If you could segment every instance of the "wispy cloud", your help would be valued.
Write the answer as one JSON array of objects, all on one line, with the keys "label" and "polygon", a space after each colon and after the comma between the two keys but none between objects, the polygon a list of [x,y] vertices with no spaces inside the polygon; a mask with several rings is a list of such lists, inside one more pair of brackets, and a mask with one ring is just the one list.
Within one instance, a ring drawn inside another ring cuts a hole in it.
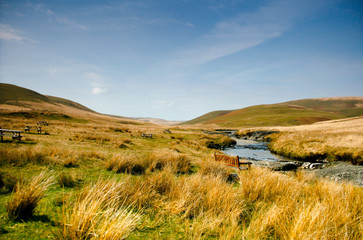
[{"label": "wispy cloud", "polygon": [[27,41],[33,43],[35,43],[35,41],[29,38],[22,36],[23,31],[17,30],[13,28],[9,25],[4,24],[0,23],[0,39],[8,41],[13,41],[22,42]]},{"label": "wispy cloud", "polygon": [[171,107],[175,104],[174,103],[173,101],[165,100],[155,100],[151,102],[154,107],[162,108],[167,107]]},{"label": "wispy cloud", "polygon": [[55,76],[61,73],[68,73],[72,71],[73,70],[69,67],[63,66],[58,66],[56,67],[48,67],[48,74],[51,76]]},{"label": "wispy cloud", "polygon": [[[302,3],[284,0],[270,2],[270,4],[262,7],[251,13],[242,13],[228,20],[222,21],[215,24],[215,28],[210,32],[206,34],[190,47],[186,49],[182,49],[177,55],[172,63],[173,65],[184,66],[203,64],[225,56],[230,55],[263,43],[273,38],[278,37],[288,30],[305,14],[313,9],[314,4],[309,1]],[[320,4],[317,8],[321,7]]]},{"label": "wispy cloud", "polygon": [[99,81],[104,79],[104,76],[100,74],[93,72],[87,72],[83,74],[85,75],[84,76],[89,79],[92,80]]},{"label": "wispy cloud", "polygon": [[35,11],[41,14],[43,14],[47,16],[54,21],[58,22],[59,24],[66,25],[73,28],[81,30],[88,30],[88,28],[84,25],[71,20],[69,18],[62,16],[61,16],[50,9],[46,7],[42,4],[35,4],[30,6],[35,10]]}]

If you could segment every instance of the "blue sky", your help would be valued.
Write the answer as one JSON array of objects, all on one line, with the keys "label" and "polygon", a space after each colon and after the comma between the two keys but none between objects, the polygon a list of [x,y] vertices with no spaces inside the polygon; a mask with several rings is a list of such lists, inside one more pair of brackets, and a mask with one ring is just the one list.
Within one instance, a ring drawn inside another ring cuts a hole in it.
[{"label": "blue sky", "polygon": [[153,117],[171,120],[188,120],[213,110],[236,109],[253,105],[274,103],[305,98],[345,96],[363,96],[363,2],[359,0],[294,0],[216,1],[212,0],[104,1],[14,1],[0,0],[0,82],[9,83],[32,89],[43,94],[66,98],[80,103],[99,112],[131,117]]}]

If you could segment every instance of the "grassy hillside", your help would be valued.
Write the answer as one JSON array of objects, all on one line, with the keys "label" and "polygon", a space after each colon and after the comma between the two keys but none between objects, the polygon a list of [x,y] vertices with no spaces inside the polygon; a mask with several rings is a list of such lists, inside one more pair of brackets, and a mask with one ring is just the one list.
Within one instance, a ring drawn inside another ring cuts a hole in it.
[{"label": "grassy hillside", "polygon": [[24,88],[10,84],[0,83],[0,103],[3,104],[7,103],[10,104],[14,104],[18,103],[22,101],[43,102],[51,102],[51,100],[45,96],[38,93],[32,90]]},{"label": "grassy hillside", "polygon": [[221,126],[232,127],[243,127],[266,126],[287,126],[307,124],[328,120],[359,116],[363,115],[363,97],[342,97],[340,98],[332,98],[310,99],[299,100],[276,104],[251,106],[246,108],[230,111],[218,116],[213,112],[184,123],[186,124],[217,124]]},{"label": "grassy hillside", "polygon": [[190,124],[201,123],[207,122],[211,119],[213,119],[224,115],[229,113],[233,111],[234,110],[223,110],[221,111],[216,111],[210,112],[199,117],[194,119],[187,122],[186,123],[186,124]]},{"label": "grassy hillside", "polygon": [[331,98],[326,98],[308,99],[286,102],[286,104],[295,105],[304,107],[320,111],[330,112],[340,114],[345,117],[353,117],[358,116],[363,114],[363,97],[333,97]]},{"label": "grassy hillside", "polygon": [[[0,83],[0,104],[11,105],[19,107],[24,107],[29,109],[27,110],[42,110],[51,111],[63,106],[80,110],[90,112],[94,112],[94,111],[82,105],[72,101],[65,99],[57,97],[43,95],[32,90],[24,88],[14,85],[10,84]],[[49,108],[49,104],[54,105],[54,106]]]},{"label": "grassy hillside", "polygon": [[70,100],[57,97],[51,96],[45,96],[53,103],[60,104],[74,108],[86,111],[93,112],[95,112],[94,111],[78,103],[74,102]]}]

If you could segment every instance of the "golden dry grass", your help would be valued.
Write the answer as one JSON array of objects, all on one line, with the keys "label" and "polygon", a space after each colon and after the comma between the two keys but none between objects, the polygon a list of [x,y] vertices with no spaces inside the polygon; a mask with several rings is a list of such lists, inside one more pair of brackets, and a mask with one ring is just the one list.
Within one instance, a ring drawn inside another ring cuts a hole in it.
[{"label": "golden dry grass", "polygon": [[[168,168],[158,172],[138,179],[127,177],[118,182],[111,180],[96,183],[89,188],[97,198],[92,197],[87,203],[87,209],[97,209],[99,213],[98,199],[107,199],[112,202],[115,198],[117,203],[124,208],[136,208],[144,218],[152,218],[156,221],[167,221],[166,219],[174,218],[184,231],[183,236],[190,239],[207,239],[211,238],[224,239],[361,239],[363,235],[362,215],[363,211],[362,202],[363,190],[350,184],[339,184],[329,181],[316,179],[312,176],[300,172],[295,175],[286,175],[261,168],[254,168],[250,171],[244,171],[239,174],[240,180],[237,187],[217,176],[197,174],[189,176],[185,175],[178,177]],[[93,219],[98,214],[94,213],[90,216],[76,217],[83,220],[78,225],[87,230]],[[81,193],[77,203],[82,199],[87,199],[90,192],[86,190],[86,194]],[[79,207],[71,208],[74,214],[88,212],[84,210],[78,211]]]},{"label": "golden dry grass", "polygon": [[100,181],[93,185],[84,187],[74,203],[65,204],[63,208],[62,229],[56,236],[57,239],[102,239],[106,240],[121,239],[125,239],[136,226],[140,220],[140,215],[136,213],[131,212],[130,209],[123,207],[119,203],[117,196],[114,193],[117,187],[117,183],[113,181],[107,182],[102,182]]},{"label": "golden dry grass", "polygon": [[[218,141],[218,136],[206,135],[195,129],[179,128],[171,129],[174,134],[162,134],[164,127],[153,125],[139,125],[120,123],[119,119],[107,120],[96,119],[88,122],[67,122],[55,120],[50,121],[49,135],[28,134],[24,136],[24,142],[19,144],[6,142],[0,146],[2,171],[8,176],[14,176],[21,170],[27,179],[35,176],[47,166],[55,171],[54,176],[58,176],[58,184],[52,187],[51,196],[45,195],[37,204],[42,208],[35,208],[55,222],[60,222],[59,226],[51,226],[44,223],[24,223],[38,231],[43,231],[45,236],[60,239],[115,238],[142,239],[361,239],[363,235],[362,216],[362,189],[347,183],[335,183],[298,172],[290,175],[257,168],[239,173],[240,181],[229,181],[233,170],[213,161],[213,150],[207,148],[205,144],[212,139]],[[37,239],[31,232],[21,235],[21,224],[11,220],[4,226],[9,232],[7,236],[14,239]],[[22,118],[6,119],[0,119],[0,124],[9,128],[22,128],[27,120]],[[151,139],[145,139],[141,137],[142,132],[153,133],[155,137]],[[143,170],[137,174],[131,174],[135,165],[140,165]],[[310,130],[320,137],[318,133],[324,128],[320,126]],[[327,136],[338,129],[325,127]],[[0,200],[6,202],[13,197],[3,194]],[[296,134],[300,132],[292,128],[286,134]],[[119,144],[125,144],[128,148],[120,148]],[[352,129],[349,133],[361,135]],[[7,214],[4,209],[1,214]],[[345,124],[337,122],[333,124]]]},{"label": "golden dry grass", "polygon": [[118,173],[128,173],[136,175],[140,175],[140,174],[144,173],[147,167],[147,161],[137,157],[134,155],[130,153],[122,153],[124,154],[119,154],[115,155],[110,159],[105,162],[106,168],[110,171],[114,171]]},{"label": "golden dry grass", "polygon": [[248,199],[249,202],[254,202],[258,207],[252,217],[248,227],[245,229],[244,234],[248,239],[265,239],[269,238],[288,239],[361,239],[363,236],[363,228],[362,215],[363,211],[362,202],[363,193],[362,189],[349,184],[338,184],[325,180],[317,180],[308,175],[300,173],[297,177],[288,176],[262,169],[255,168],[253,170],[240,175],[242,196]]},{"label": "golden dry grass", "polygon": [[50,185],[53,184],[54,177],[49,174],[51,173],[41,172],[40,174],[32,178],[29,183],[25,183],[24,181],[20,182],[16,185],[15,191],[7,203],[6,206],[7,213],[9,218],[15,220],[15,221],[26,220],[30,219],[33,215],[36,207]]}]

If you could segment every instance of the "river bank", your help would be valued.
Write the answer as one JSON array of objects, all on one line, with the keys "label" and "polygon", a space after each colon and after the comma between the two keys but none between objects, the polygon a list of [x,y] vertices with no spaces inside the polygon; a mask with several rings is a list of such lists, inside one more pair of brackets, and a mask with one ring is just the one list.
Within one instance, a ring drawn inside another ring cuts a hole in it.
[{"label": "river bank", "polygon": [[[252,162],[254,165],[268,168],[277,171],[284,171],[299,170],[313,173],[317,176],[327,178],[336,181],[350,181],[363,188],[363,166],[353,164],[347,159],[344,161],[332,161],[331,158],[322,158],[321,154],[315,158],[311,155],[307,158],[290,159],[284,156],[289,156],[293,154],[285,154],[283,156],[275,154],[278,151],[271,151],[271,141],[279,141],[278,137],[282,137],[284,133],[280,133],[275,130],[260,130],[256,131],[248,131],[244,134],[240,132],[238,134],[239,139],[235,139],[237,144],[232,148],[225,149],[224,152],[229,155],[237,155]],[[286,146],[290,142],[285,142]],[[293,133],[287,133],[291,135]]]},{"label": "river bank", "polygon": [[317,162],[326,161],[331,162],[338,161],[349,162],[355,165],[363,165],[363,117],[359,117],[330,121],[319,122],[314,124],[291,127],[276,127],[241,130],[236,135],[242,138],[259,137],[259,140],[269,141],[269,148],[271,152],[293,159],[302,161]]}]

